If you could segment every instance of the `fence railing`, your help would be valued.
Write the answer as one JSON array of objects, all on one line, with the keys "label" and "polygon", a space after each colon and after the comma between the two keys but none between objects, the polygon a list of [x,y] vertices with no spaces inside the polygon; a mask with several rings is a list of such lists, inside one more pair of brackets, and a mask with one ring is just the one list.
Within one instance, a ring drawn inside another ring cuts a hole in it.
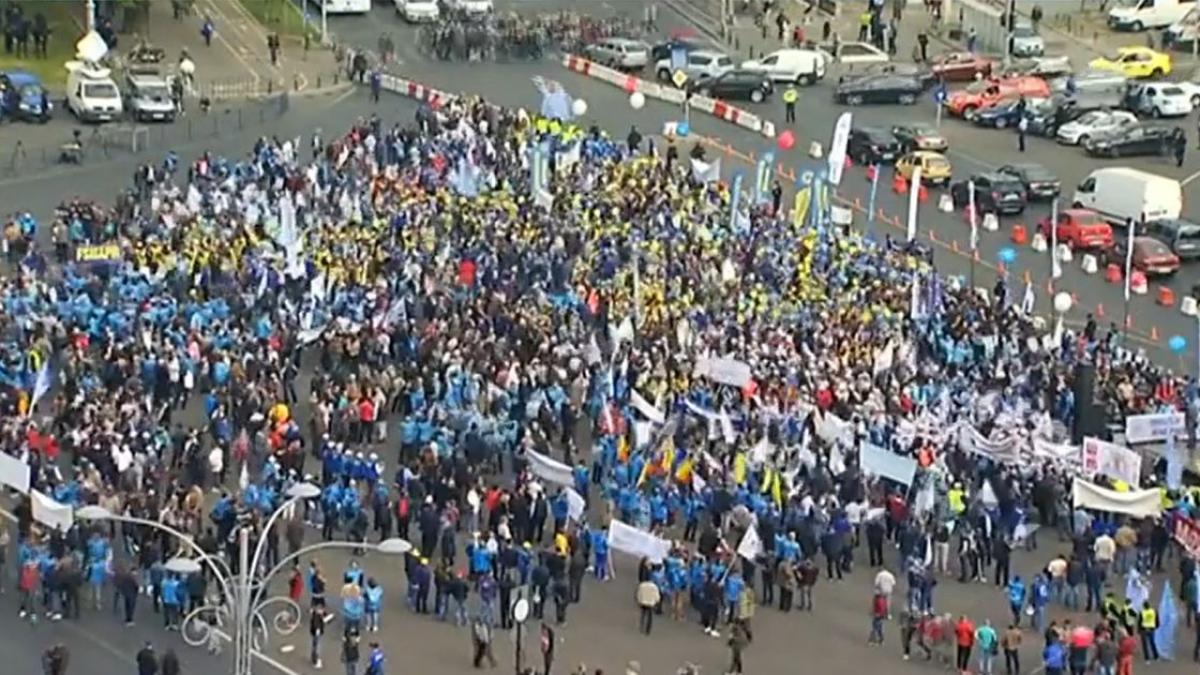
[{"label": "fence railing", "polygon": [[228,105],[215,101],[206,114],[193,104],[173,123],[148,125],[123,122],[80,128],[78,152],[73,147],[74,140],[70,130],[64,129],[63,137],[54,141],[30,142],[17,138],[0,142],[0,179],[36,174],[57,166],[85,165],[104,160],[157,153],[162,154],[184,143],[236,134],[251,129],[272,127],[289,110],[291,93],[285,90],[268,98]]}]

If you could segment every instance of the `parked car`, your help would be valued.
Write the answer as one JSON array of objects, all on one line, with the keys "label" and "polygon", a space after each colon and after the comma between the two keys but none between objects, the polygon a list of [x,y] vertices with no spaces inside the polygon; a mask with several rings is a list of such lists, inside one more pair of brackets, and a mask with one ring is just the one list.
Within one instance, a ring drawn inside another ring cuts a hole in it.
[{"label": "parked car", "polygon": [[950,52],[933,56],[931,63],[932,74],[936,78],[950,82],[975,81],[981,77],[985,78],[990,76],[995,65],[994,61],[985,57],[969,52]]},{"label": "parked car", "polygon": [[1043,79],[1034,77],[1017,77],[1015,78],[995,79],[975,83],[962,90],[951,93],[946,102],[946,108],[952,114],[970,119],[976,111],[985,108],[1002,100],[1024,96],[1028,98],[1044,98],[1050,96],[1049,86]]},{"label": "parked car", "polygon": [[1123,127],[1136,125],[1138,120],[1135,114],[1122,110],[1095,110],[1084,114],[1075,120],[1062,125],[1058,128],[1056,139],[1060,144],[1077,145],[1088,142],[1092,138],[1118,130]]},{"label": "parked car", "polygon": [[1120,73],[1129,78],[1160,78],[1171,73],[1172,63],[1170,55],[1144,46],[1120,47],[1115,54],[1095,59],[1089,63],[1089,67],[1096,70],[1107,70]]},{"label": "parked car", "polygon": [[1029,23],[1017,23],[1010,34],[1010,55],[1020,58],[1027,57],[1039,57],[1045,55],[1045,41]]},{"label": "parked car", "polygon": [[[1107,250],[1113,246],[1113,231],[1111,225],[1093,211],[1082,209],[1066,209],[1058,212],[1058,219],[1055,227],[1057,240],[1074,249],[1092,249]],[[1038,229],[1048,240],[1052,239],[1050,217],[1046,216],[1038,222]]]},{"label": "parked car", "polygon": [[52,105],[38,76],[27,71],[7,71],[0,74],[0,117],[42,123],[46,122],[51,118]]},{"label": "parked car", "polygon": [[178,112],[167,81],[155,66],[135,66],[125,70],[124,80],[125,108],[132,119],[139,122],[160,121],[170,122],[174,121]]},{"label": "parked car", "polygon": [[1007,127],[1016,127],[1022,117],[1028,116],[1030,108],[1043,103],[1049,99],[1005,99],[987,108],[977,111],[972,121],[979,126],[990,127],[1000,129]]},{"label": "parked car", "polygon": [[1144,235],[1157,239],[1165,244],[1183,261],[1188,261],[1200,259],[1200,225],[1186,220],[1171,218],[1151,221],[1145,224]]},{"label": "parked car", "polygon": [[730,100],[749,100],[758,104],[773,94],[774,86],[770,79],[761,73],[741,70],[732,70],[714,78],[695,83],[694,90],[702,96]]},{"label": "parked car", "polygon": [[584,55],[593,61],[613,68],[627,70],[639,70],[645,67],[649,62],[649,47],[643,42],[626,38],[615,37],[603,39],[584,47]]},{"label": "parked car", "polygon": [[1184,132],[1179,127],[1151,126],[1139,124],[1126,126],[1103,136],[1089,139],[1083,146],[1086,152],[1091,156],[1120,157],[1152,155],[1169,155],[1178,139],[1182,137]]},{"label": "parked car", "polygon": [[409,23],[436,22],[440,19],[440,9],[438,0],[395,0],[394,5],[397,14]]},{"label": "parked car", "polygon": [[840,76],[839,83],[854,80],[883,75],[894,75],[914,78],[919,80],[927,87],[935,80],[930,68],[923,64],[902,62],[870,63],[854,69]]},{"label": "parked car", "polygon": [[835,90],[834,97],[836,102],[851,105],[859,105],[869,103],[889,103],[907,105],[914,104],[925,88],[921,81],[915,78],[893,75],[883,75],[875,77],[860,79],[840,83]]},{"label": "parked car", "polygon": [[[707,50],[693,50],[687,53],[685,65],[681,69],[688,77],[688,81],[700,81],[717,77],[736,68],[732,58],[720,52]],[[663,82],[671,82],[674,75],[670,57],[656,61],[655,70],[657,79]]]},{"label": "parked car", "polygon": [[1178,179],[1129,167],[1115,166],[1094,169],[1077,185],[1071,200],[1072,206],[1094,211],[1113,224],[1122,225],[1130,221],[1144,223],[1162,219],[1177,219],[1182,216],[1184,204],[1184,186]]},{"label": "parked car", "polygon": [[802,86],[809,86],[824,78],[826,73],[826,59],[821,51],[807,49],[781,49],[759,58],[746,61],[741,64],[742,69],[763,73],[775,82],[793,82]]},{"label": "parked car", "polygon": [[976,211],[980,213],[995,213],[1005,215],[1019,214],[1025,210],[1027,200],[1025,187],[1019,180],[1001,173],[982,173],[972,176],[970,180],[961,180],[951,185],[950,193],[956,208],[969,205],[971,189],[973,186]]},{"label": "parked car", "polygon": [[952,166],[948,159],[940,153],[935,152],[918,150],[907,153],[898,159],[895,166],[896,172],[907,180],[911,180],[914,171],[918,165],[921,169],[921,182],[936,185],[945,185],[950,182],[952,175]]},{"label": "parked car", "polygon": [[683,49],[686,53],[696,49],[703,49],[706,44],[698,39],[683,37],[674,37],[666,41],[655,44],[651,50],[651,59],[656,62],[665,59],[669,59],[673,50],[677,49]]},{"label": "parked car", "polygon": [[901,144],[893,134],[885,129],[874,127],[853,127],[849,133],[847,145],[847,155],[856,162],[863,165],[889,163],[893,162],[901,153]]},{"label": "parked car", "polygon": [[998,173],[1019,181],[1024,187],[1027,200],[1032,201],[1053,199],[1061,193],[1061,181],[1057,176],[1040,164],[1030,162],[1005,165],[999,168]]},{"label": "parked car", "polygon": [[1183,88],[1170,82],[1134,83],[1129,88],[1126,97],[1126,107],[1138,113],[1152,116],[1156,118],[1185,116],[1191,113],[1193,109],[1192,96]]},{"label": "parked car", "polygon": [[[1180,258],[1171,248],[1168,244],[1154,237],[1146,236],[1134,236],[1132,246],[1131,264],[1134,269],[1142,272],[1148,276],[1170,276],[1179,271],[1181,264]],[[1115,241],[1104,263],[1115,262],[1125,262],[1127,254],[1128,238],[1122,237]]]},{"label": "parked car", "polygon": [[933,125],[922,122],[908,122],[892,126],[892,133],[900,143],[903,151],[908,152],[915,150],[925,150],[944,153],[948,150],[949,145],[948,141]]},{"label": "parked car", "polygon": [[1055,78],[1071,73],[1072,67],[1068,56],[1042,56],[1014,60],[993,73],[1001,77],[1020,76],[1035,76],[1045,78]]},{"label": "parked car", "polygon": [[886,63],[890,61],[888,54],[871,44],[864,42],[850,41],[817,45],[817,49],[825,55],[828,64],[837,63],[849,66]]}]

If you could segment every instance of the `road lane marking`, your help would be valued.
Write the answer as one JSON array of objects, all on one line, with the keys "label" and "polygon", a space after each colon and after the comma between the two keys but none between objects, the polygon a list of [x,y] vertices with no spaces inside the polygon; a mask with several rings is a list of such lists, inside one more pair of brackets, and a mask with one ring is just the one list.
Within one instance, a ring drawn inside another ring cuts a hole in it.
[{"label": "road lane marking", "polygon": [[1196,172],[1184,178],[1180,181],[1181,185],[1185,186],[1192,182],[1198,178],[1200,178],[1200,171],[1196,171]]}]

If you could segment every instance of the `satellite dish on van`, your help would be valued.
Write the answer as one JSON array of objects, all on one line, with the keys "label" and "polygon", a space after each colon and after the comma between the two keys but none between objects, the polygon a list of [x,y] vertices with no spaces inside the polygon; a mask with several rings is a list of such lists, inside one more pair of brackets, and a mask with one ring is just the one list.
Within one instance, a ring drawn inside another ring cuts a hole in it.
[{"label": "satellite dish on van", "polygon": [[94,63],[100,61],[109,51],[108,45],[96,31],[90,31],[76,43],[76,58],[82,61]]}]

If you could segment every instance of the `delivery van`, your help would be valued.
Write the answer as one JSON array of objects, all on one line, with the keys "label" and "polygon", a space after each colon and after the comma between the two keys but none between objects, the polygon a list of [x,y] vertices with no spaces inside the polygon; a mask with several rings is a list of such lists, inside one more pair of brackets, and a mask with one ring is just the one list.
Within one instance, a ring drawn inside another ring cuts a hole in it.
[{"label": "delivery van", "polygon": [[1108,26],[1114,30],[1126,30],[1139,32],[1149,28],[1167,27],[1182,19],[1189,11],[1197,6],[1196,0],[1119,0],[1116,6],[1109,10],[1107,20]]},{"label": "delivery van", "polygon": [[1091,209],[1114,224],[1123,224],[1131,219],[1135,222],[1148,222],[1165,219],[1179,219],[1183,208],[1182,186],[1178,180],[1127,167],[1113,167],[1094,170],[1079,184],[1072,199],[1073,206]]}]

